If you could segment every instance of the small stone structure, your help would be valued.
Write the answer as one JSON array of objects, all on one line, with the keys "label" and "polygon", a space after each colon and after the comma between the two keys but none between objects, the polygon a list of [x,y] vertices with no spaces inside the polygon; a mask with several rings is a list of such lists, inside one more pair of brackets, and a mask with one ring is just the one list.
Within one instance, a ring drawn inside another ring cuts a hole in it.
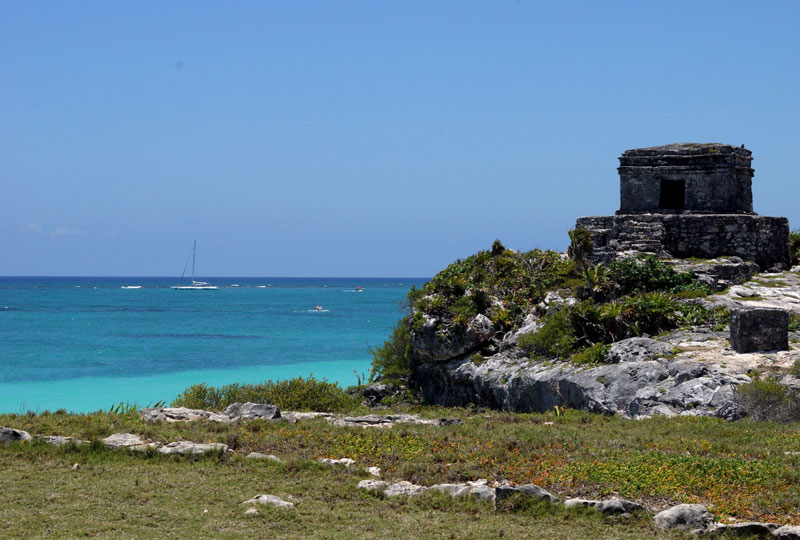
[{"label": "small stone structure", "polygon": [[575,226],[589,229],[593,233],[596,262],[613,260],[621,253],[648,253],[663,257],[688,257],[711,258],[722,256],[736,256],[756,263],[764,270],[775,267],[788,268],[790,263],[788,244],[789,227],[787,218],[759,216],[753,212],[751,181],[753,174],[751,152],[743,147],[718,144],[701,144],[688,143],[629,150],[620,156],[620,208],[614,216],[581,217]]},{"label": "small stone structure", "polygon": [[738,353],[746,353],[760,351],[789,350],[788,336],[789,312],[778,308],[756,307],[747,307],[731,311],[730,332],[731,347]]}]

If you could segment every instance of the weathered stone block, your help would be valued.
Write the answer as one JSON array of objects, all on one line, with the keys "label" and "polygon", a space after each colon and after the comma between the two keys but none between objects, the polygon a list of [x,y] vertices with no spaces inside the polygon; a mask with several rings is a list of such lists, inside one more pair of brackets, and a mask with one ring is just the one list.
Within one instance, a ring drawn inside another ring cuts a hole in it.
[{"label": "weathered stone block", "polygon": [[748,307],[735,310],[731,313],[730,332],[731,347],[738,353],[745,353],[758,351],[781,350],[788,350],[788,334],[789,312],[776,308]]}]

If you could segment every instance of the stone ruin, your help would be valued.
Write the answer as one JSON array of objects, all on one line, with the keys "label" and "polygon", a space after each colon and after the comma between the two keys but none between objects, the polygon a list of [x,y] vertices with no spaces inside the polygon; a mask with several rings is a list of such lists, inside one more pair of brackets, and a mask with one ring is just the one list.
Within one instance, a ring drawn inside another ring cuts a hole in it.
[{"label": "stone ruin", "polygon": [[683,143],[624,151],[620,159],[620,208],[614,216],[579,217],[575,226],[590,230],[593,234],[595,262],[607,262],[621,255],[644,253],[666,258],[698,258],[709,259],[721,256],[735,256],[747,261],[753,261],[762,269],[788,269],[790,265],[788,220],[783,217],[765,217],[753,212],[751,183],[754,171],[751,167],[752,153],[745,148],[715,143],[705,144]]}]

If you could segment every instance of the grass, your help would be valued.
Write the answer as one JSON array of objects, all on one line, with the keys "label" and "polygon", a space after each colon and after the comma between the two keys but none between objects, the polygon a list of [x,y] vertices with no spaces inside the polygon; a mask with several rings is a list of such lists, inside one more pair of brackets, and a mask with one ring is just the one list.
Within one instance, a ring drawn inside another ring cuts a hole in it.
[{"label": "grass", "polygon": [[[229,444],[236,452],[189,458],[106,450],[102,445],[56,448],[38,442],[0,446],[0,472],[4,480],[0,500],[0,538],[49,536],[63,538],[90,536],[122,538],[259,538],[267,526],[276,538],[375,538],[384,537],[455,538],[527,537],[534,519],[538,535],[556,538],[689,538],[684,534],[654,531],[649,516],[614,524],[591,512],[575,512],[518,502],[494,510],[487,504],[429,494],[419,499],[391,500],[356,490],[357,481],[368,477],[363,468],[374,464],[382,469],[384,478],[426,484],[483,479],[539,484],[562,497],[616,495],[640,500],[653,511],[677,502],[698,502],[708,505],[718,517],[800,524],[800,456],[783,455],[800,447],[800,425],[747,421],[731,423],[705,418],[659,418],[635,421],[574,411],[552,414],[473,413],[459,409],[425,408],[415,410],[428,417],[458,416],[465,424],[445,427],[401,425],[386,430],[332,427],[320,419],[290,424],[253,421],[225,425],[203,422],[146,425],[133,413],[0,415],[0,425],[24,429],[34,434],[61,434],[96,440],[116,431],[129,431],[162,442],[180,439]],[[244,516],[241,502],[259,493],[274,494],[297,503],[296,512],[281,512],[259,507],[260,516]],[[351,457],[358,462],[352,469],[316,464],[320,457]],[[285,464],[242,459],[250,451],[275,454],[286,460]]]}]

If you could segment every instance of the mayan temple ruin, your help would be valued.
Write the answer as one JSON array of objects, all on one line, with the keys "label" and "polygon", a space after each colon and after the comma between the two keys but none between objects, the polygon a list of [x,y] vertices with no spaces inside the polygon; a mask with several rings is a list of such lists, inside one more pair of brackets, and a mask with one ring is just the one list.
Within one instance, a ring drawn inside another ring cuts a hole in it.
[{"label": "mayan temple ruin", "polygon": [[789,227],[787,218],[761,216],[753,212],[751,152],[745,148],[715,143],[703,144],[682,143],[625,151],[620,158],[620,208],[614,216],[580,217],[575,225],[593,232],[595,261],[609,261],[621,254],[648,253],[667,258],[713,258],[721,256],[735,256],[747,261],[754,261],[762,270],[790,268]]}]

